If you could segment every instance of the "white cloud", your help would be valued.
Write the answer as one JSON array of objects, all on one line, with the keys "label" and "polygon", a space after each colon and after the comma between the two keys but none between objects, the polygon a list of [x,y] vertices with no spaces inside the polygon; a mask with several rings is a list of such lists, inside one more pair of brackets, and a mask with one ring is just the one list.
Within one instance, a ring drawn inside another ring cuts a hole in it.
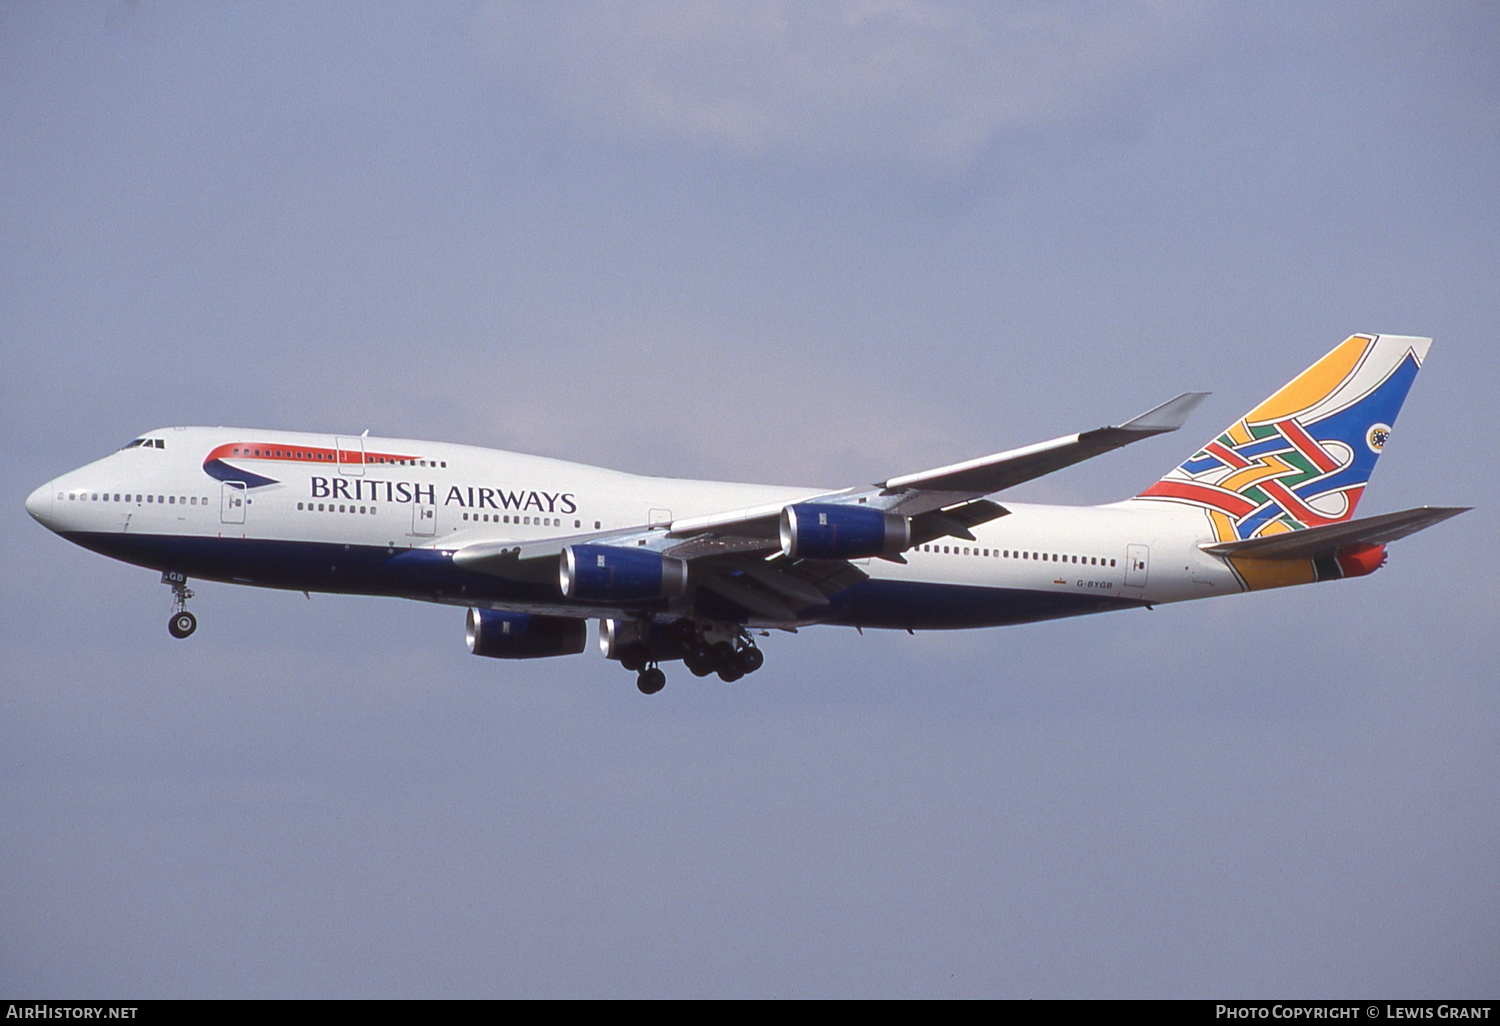
[{"label": "white cloud", "polygon": [[564,5],[491,4],[478,24],[483,50],[540,94],[549,95],[587,125],[628,136],[680,138],[743,156],[786,150],[816,158],[883,157],[934,170],[964,169],[1004,131],[1070,117],[1195,50],[1207,14],[1197,2],[1117,4],[1073,3],[970,4],[921,0],[772,0],[705,3],[683,0],[625,4],[584,0]]}]

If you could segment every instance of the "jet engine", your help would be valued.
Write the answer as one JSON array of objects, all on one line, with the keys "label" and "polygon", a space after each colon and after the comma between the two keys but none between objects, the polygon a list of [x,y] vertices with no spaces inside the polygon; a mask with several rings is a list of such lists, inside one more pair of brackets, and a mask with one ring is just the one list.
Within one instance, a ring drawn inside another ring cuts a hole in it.
[{"label": "jet engine", "polygon": [[471,654],[489,657],[513,659],[540,658],[576,654],[583,651],[587,643],[587,621],[582,619],[469,608],[466,620],[466,640]]},{"label": "jet engine", "polygon": [[563,550],[559,565],[559,576],[562,592],[568,599],[613,603],[618,603],[680,597],[685,593],[687,584],[687,565],[685,561],[640,548],[597,545],[572,545]]},{"label": "jet engine", "polygon": [[854,559],[900,554],[911,545],[910,522],[906,517],[867,507],[802,503],[786,507],[780,517],[780,537],[782,550],[789,558],[834,559]]}]

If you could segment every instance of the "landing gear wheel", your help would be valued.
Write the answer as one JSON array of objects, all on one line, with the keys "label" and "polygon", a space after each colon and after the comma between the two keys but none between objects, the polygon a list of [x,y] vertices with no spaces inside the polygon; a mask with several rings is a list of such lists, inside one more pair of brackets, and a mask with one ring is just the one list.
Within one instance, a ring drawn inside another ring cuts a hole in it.
[{"label": "landing gear wheel", "polygon": [[710,648],[705,645],[698,645],[689,649],[684,657],[684,663],[691,673],[699,677],[703,677],[713,672],[715,667],[714,657]]},{"label": "landing gear wheel", "polygon": [[645,669],[650,662],[651,654],[647,646],[640,642],[631,642],[621,651],[620,660],[622,667],[627,670],[638,671]]},{"label": "landing gear wheel", "polygon": [[188,637],[196,630],[197,623],[196,617],[186,609],[187,601],[192,598],[194,593],[187,587],[187,577],[179,571],[165,571],[162,575],[162,583],[170,585],[172,591],[174,611],[169,621],[169,632],[174,638],[181,639]]},{"label": "landing gear wheel", "polygon": [[643,694],[648,695],[656,694],[664,688],[666,680],[665,673],[657,667],[651,667],[640,672],[637,683],[638,690]]},{"label": "landing gear wheel", "polygon": [[764,655],[757,647],[751,646],[740,651],[739,656],[740,666],[746,674],[752,673],[759,669],[764,663]]}]

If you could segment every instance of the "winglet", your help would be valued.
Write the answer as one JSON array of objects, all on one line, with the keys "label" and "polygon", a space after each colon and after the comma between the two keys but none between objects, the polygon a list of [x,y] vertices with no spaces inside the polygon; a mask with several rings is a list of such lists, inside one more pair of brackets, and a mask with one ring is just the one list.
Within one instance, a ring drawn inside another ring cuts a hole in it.
[{"label": "winglet", "polygon": [[1154,434],[1174,431],[1181,427],[1211,393],[1205,392],[1186,392],[1121,425],[1119,429]]}]

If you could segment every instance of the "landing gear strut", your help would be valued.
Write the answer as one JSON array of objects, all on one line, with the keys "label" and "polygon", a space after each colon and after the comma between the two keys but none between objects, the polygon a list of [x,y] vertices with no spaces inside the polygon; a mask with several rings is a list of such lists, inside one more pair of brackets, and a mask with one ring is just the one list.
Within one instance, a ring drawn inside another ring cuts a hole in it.
[{"label": "landing gear strut", "polygon": [[183,639],[191,635],[197,629],[197,618],[186,609],[186,603],[195,594],[188,588],[186,576],[177,571],[167,571],[162,574],[162,582],[171,586],[174,602],[174,610],[168,625],[169,632],[174,638]]},{"label": "landing gear strut", "polygon": [[655,694],[665,686],[665,674],[659,667],[656,657],[662,653],[674,659],[679,651],[689,672],[700,678],[715,673],[725,682],[736,681],[764,665],[764,656],[746,630],[736,627],[726,628],[713,625],[702,626],[687,618],[681,618],[666,626],[663,632],[667,651],[658,653],[645,640],[632,641],[621,651],[620,661],[626,669],[638,671],[637,687],[643,694]]}]

